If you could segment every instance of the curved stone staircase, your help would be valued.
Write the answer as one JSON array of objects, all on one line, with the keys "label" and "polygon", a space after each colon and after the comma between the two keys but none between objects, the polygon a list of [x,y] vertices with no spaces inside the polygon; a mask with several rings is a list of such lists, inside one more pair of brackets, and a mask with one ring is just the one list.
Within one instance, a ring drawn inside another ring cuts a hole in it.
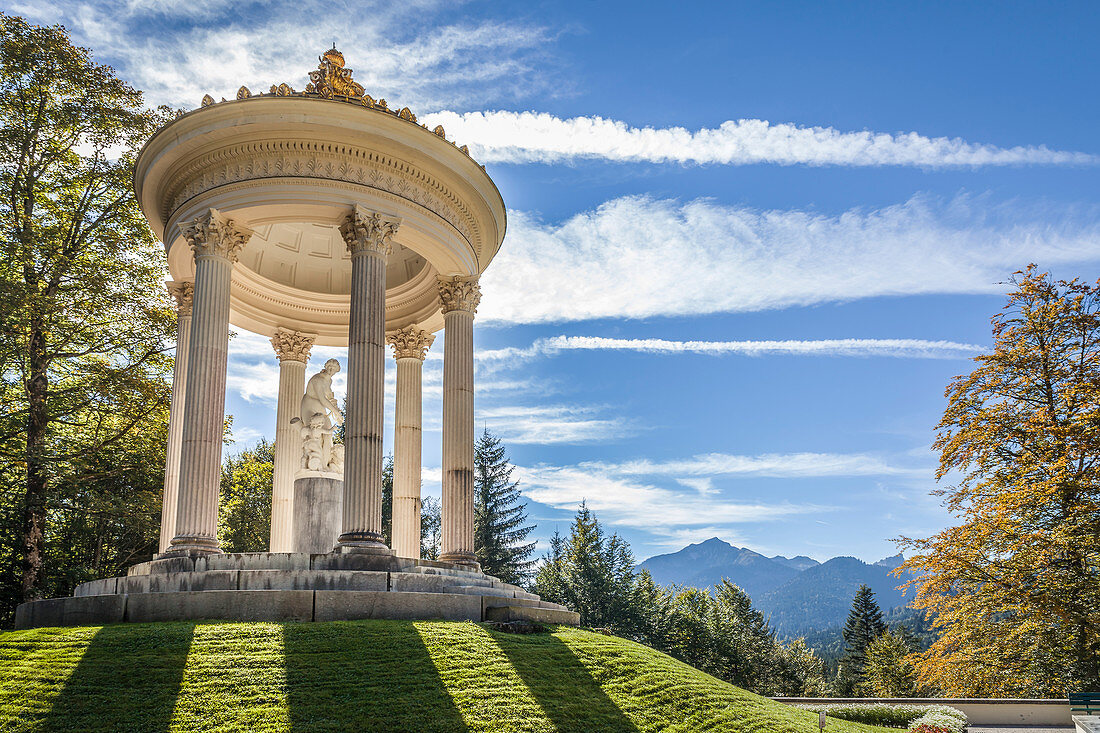
[{"label": "curved stone staircase", "polygon": [[348,552],[327,554],[255,553],[170,557],[131,566],[126,576],[90,581],[77,586],[72,597],[34,601],[20,605],[16,613],[16,628],[209,619],[241,621],[328,621],[376,618],[428,620],[517,621],[578,625],[580,616],[560,605],[543,601],[536,595],[478,571],[449,564],[383,555]]}]

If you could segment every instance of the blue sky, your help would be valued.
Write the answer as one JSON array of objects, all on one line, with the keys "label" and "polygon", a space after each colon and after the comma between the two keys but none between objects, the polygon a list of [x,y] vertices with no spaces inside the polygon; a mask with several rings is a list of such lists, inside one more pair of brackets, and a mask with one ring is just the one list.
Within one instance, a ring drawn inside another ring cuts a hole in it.
[{"label": "blue sky", "polygon": [[[943,389],[990,341],[988,318],[1003,304],[1004,280],[1031,261],[1065,278],[1100,275],[1100,99],[1097,95],[1100,10],[1094,3],[688,3],[549,2],[253,3],[224,0],[103,2],[5,3],[5,9],[39,22],[60,23],[157,102],[193,109],[205,93],[231,98],[242,83],[256,91],[284,81],[300,89],[319,52],[335,41],[368,93],[406,106],[469,149],[496,181],[509,208],[509,236],[486,275],[478,322],[478,423],[505,438],[542,541],[567,521],[582,498],[644,558],[713,536],[769,554],[854,555],[870,562],[897,551],[889,538],[935,532],[950,520],[934,497],[934,428],[945,406]],[[241,332],[233,341],[227,410],[234,415],[238,448],[273,432],[276,361],[265,339]],[[441,338],[425,365],[425,494],[438,494]],[[317,363],[340,350],[315,349]]]}]

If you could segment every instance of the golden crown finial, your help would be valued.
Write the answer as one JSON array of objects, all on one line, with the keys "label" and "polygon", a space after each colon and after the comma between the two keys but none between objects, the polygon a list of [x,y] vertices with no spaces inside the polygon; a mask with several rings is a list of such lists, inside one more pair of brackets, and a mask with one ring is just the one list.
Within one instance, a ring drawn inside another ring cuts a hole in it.
[{"label": "golden crown finial", "polygon": [[343,68],[345,65],[345,59],[341,52],[338,51],[334,43],[332,48],[324,52],[319,59],[323,64],[326,61],[339,68]]},{"label": "golden crown finial", "polygon": [[319,58],[320,63],[317,70],[311,71],[309,75],[311,82],[306,88],[307,93],[316,93],[323,97],[330,98],[337,95],[358,99],[362,98],[365,92],[364,88],[352,80],[352,70],[344,68],[345,62],[343,55],[336,49],[334,44],[332,49],[327,50]]}]

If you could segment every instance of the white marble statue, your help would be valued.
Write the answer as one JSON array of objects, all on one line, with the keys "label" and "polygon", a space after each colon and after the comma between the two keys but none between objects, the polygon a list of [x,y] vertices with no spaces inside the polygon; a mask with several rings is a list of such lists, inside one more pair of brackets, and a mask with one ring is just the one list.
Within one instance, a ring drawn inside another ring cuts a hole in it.
[{"label": "white marble statue", "polygon": [[301,466],[302,470],[343,474],[344,446],[331,443],[335,425],[342,424],[343,418],[331,386],[333,376],[341,369],[337,359],[328,359],[323,369],[309,379],[301,403],[301,415],[292,419],[291,424],[298,426],[301,432],[303,448]]}]

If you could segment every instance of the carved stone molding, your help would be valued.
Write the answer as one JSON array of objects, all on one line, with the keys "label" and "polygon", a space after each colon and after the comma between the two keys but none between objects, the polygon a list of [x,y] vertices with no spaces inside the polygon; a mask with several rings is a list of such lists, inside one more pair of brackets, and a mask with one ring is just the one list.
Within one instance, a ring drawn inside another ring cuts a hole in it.
[{"label": "carved stone molding", "polygon": [[435,335],[414,326],[410,326],[387,335],[387,342],[392,346],[395,359],[408,358],[414,358],[424,361],[428,350],[434,341]]},{"label": "carved stone molding", "polygon": [[315,337],[298,332],[283,328],[279,328],[271,339],[272,345],[279,360],[285,360],[296,361],[304,363],[308,362],[312,346],[315,341]]},{"label": "carved stone molding", "polygon": [[194,283],[190,281],[173,281],[165,284],[169,293],[177,301],[177,312],[179,316],[190,316],[192,312],[194,289]]},{"label": "carved stone molding", "polygon": [[281,140],[230,146],[197,158],[174,178],[179,183],[170,190],[166,199],[167,209],[162,212],[166,219],[186,202],[203,193],[224,185],[260,179],[285,178],[314,178],[352,183],[392,194],[425,208],[452,226],[476,249],[482,246],[476,221],[464,203],[445,185],[409,163],[383,154],[346,145],[312,141]]},{"label": "carved stone molding", "polygon": [[242,249],[253,233],[251,229],[240,225],[223,215],[212,207],[207,213],[189,222],[179,224],[181,234],[191,248],[195,257],[210,256],[219,256],[236,262]]},{"label": "carved stone molding", "polygon": [[476,277],[450,276],[439,276],[439,291],[443,314],[453,311],[466,311],[474,314],[481,298],[481,291]]},{"label": "carved stone molding", "polygon": [[340,231],[347,245],[349,252],[354,255],[361,252],[375,253],[388,256],[392,251],[391,240],[400,225],[400,219],[384,215],[357,206],[340,227]]}]

